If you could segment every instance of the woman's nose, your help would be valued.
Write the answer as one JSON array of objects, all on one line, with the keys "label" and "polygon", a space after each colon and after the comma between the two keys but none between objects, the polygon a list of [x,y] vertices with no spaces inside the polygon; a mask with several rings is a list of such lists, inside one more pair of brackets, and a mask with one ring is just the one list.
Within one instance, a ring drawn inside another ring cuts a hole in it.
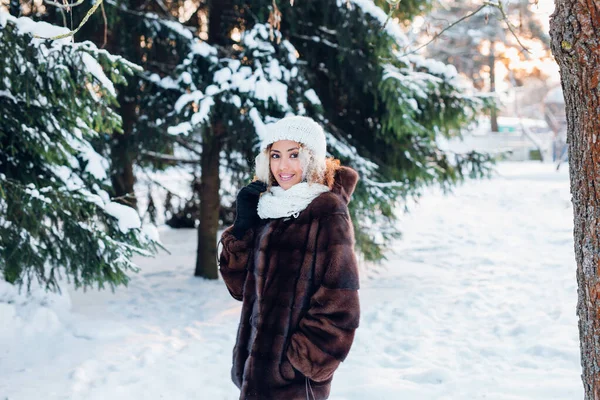
[{"label": "woman's nose", "polygon": [[283,171],[287,169],[288,167],[289,161],[287,159],[283,158],[282,158],[280,162],[279,167],[280,171]]}]

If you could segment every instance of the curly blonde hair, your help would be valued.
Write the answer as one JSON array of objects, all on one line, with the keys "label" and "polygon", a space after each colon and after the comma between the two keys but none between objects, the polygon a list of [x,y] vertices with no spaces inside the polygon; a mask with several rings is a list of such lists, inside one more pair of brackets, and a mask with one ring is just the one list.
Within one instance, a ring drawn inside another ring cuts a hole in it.
[{"label": "curly blonde hair", "polygon": [[[303,173],[302,180],[311,183],[317,183],[325,185],[332,189],[336,173],[341,167],[340,160],[330,157],[320,160],[316,159],[313,151],[309,148],[300,143],[300,147],[299,156],[302,166]],[[276,186],[277,182],[271,171],[270,164],[270,159],[269,155],[272,145],[272,143],[256,157],[256,174],[254,180],[261,180],[267,183],[269,190],[272,186]]]}]

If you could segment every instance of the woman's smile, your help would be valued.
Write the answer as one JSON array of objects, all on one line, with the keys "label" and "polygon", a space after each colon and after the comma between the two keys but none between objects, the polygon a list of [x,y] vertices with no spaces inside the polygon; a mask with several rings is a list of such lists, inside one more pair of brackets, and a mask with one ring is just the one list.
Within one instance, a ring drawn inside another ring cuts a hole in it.
[{"label": "woman's smile", "polygon": [[291,180],[294,176],[294,174],[279,174],[279,178],[283,181],[287,181]]}]

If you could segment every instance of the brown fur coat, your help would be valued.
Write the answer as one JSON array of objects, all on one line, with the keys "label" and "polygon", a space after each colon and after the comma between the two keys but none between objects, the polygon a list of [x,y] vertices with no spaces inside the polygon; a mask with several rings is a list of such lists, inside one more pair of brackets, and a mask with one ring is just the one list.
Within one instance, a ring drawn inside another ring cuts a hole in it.
[{"label": "brown fur coat", "polygon": [[241,389],[240,400],[292,400],[309,399],[322,400],[328,398],[334,372],[349,353],[359,321],[359,280],[354,245],[354,233],[347,206],[358,180],[358,174],[347,166],[337,170],[333,189],[318,196],[295,218],[267,219],[239,240],[232,235],[229,227],[222,235],[223,248],[219,256],[221,274],[229,291],[234,298],[243,302],[240,322],[233,354],[232,381]]}]

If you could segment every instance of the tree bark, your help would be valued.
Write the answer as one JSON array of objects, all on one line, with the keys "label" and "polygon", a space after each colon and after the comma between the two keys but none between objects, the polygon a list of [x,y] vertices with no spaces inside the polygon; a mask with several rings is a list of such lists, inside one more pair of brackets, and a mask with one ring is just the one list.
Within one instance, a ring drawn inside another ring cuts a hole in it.
[{"label": "tree bark", "polygon": [[232,26],[235,22],[236,11],[234,7],[233,0],[210,0],[209,5],[208,42],[213,45],[218,45],[222,46],[231,42],[229,35]]},{"label": "tree bark", "polygon": [[[226,128],[222,122],[211,119],[211,126],[203,131],[201,166],[201,182],[198,195],[200,202],[200,223],[198,229],[198,241],[196,266],[194,275],[211,279],[218,279],[218,268],[216,260],[217,250],[217,234],[219,226],[220,196],[219,192],[220,186],[220,177],[219,172],[220,162],[221,140]],[[232,18],[233,0],[210,0],[209,5],[209,11],[208,44],[222,46],[229,41],[228,32],[229,34]]]},{"label": "tree bark", "polygon": [[552,52],[559,65],[562,85],[566,104],[567,126],[567,135],[571,189],[574,215],[574,231],[575,255],[577,266],[578,296],[577,312],[579,319],[579,327],[583,385],[586,399],[600,399],[600,223],[600,95],[598,88],[600,76],[600,6],[596,0],[556,0],[550,26]]},{"label": "tree bark", "polygon": [[[111,179],[114,193],[122,204],[127,205],[137,210],[137,200],[135,196],[134,187],[136,179],[134,173],[134,166],[137,156],[137,150],[135,146],[137,139],[134,130],[139,118],[138,112],[140,97],[137,76],[127,77],[128,85],[119,87],[118,92],[119,114],[122,119],[123,134],[112,132],[110,144],[111,170]],[[120,17],[115,24],[108,31],[107,43],[105,49],[113,54],[127,54],[127,58],[136,63],[141,64],[142,55],[139,34],[137,30],[129,32],[132,47],[128,49],[123,48],[119,38],[119,33],[127,31],[126,21]],[[100,48],[104,41],[104,29],[97,29],[93,31],[93,40]],[[144,0],[129,0],[126,6],[130,9],[137,10],[144,4]]]},{"label": "tree bark", "polygon": [[194,275],[211,279],[218,279],[218,269],[216,261],[217,251],[217,243],[216,238],[219,225],[220,193],[219,195],[220,183],[220,176],[219,171],[220,161],[221,139],[224,128],[222,122],[213,122],[212,129],[206,128],[203,140],[203,153],[201,159],[201,169],[202,171],[201,182],[199,186],[200,208],[200,223],[198,229],[198,241],[196,266]]},{"label": "tree bark", "polygon": [[135,98],[127,95],[129,88],[123,88],[122,92],[119,93],[120,113],[123,123],[123,134],[114,133],[111,142],[111,177],[113,189],[115,196],[121,198],[120,202],[137,210],[137,199],[135,198],[134,189],[135,178],[133,170],[133,163],[134,161],[131,147],[133,127],[137,119],[136,110],[136,106]]}]

